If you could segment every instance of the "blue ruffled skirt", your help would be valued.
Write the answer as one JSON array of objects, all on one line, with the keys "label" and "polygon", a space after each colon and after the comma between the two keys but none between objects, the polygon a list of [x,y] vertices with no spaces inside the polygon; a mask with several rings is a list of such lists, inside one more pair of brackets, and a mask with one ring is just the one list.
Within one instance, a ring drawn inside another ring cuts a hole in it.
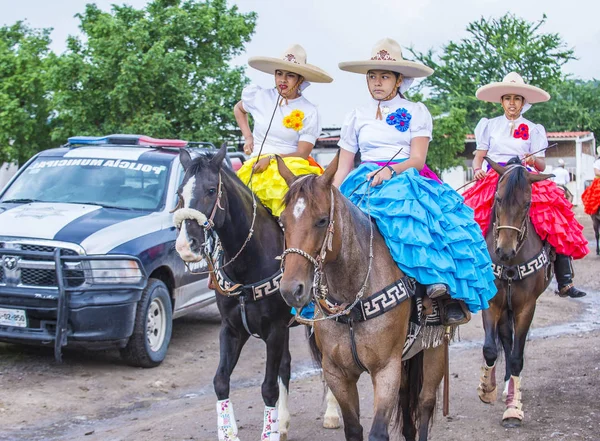
[{"label": "blue ruffled skirt", "polygon": [[[472,313],[488,307],[488,301],[497,293],[489,254],[479,226],[474,220],[473,210],[464,204],[462,197],[448,185],[420,176],[416,169],[411,168],[376,187],[370,187],[370,216],[376,220],[377,225],[387,244],[394,259],[402,271],[424,285],[443,283],[448,286],[450,296],[465,302]],[[364,183],[367,173],[377,169],[377,164],[364,163],[348,175],[340,188],[341,192],[367,214],[367,192],[370,184]]]}]

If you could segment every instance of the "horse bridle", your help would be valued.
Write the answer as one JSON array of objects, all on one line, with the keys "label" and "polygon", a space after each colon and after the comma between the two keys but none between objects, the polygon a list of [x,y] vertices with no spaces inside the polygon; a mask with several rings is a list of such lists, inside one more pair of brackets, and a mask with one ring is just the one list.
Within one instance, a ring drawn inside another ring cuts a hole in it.
[{"label": "horse bridle", "polygon": [[[299,322],[305,324],[313,324],[319,321],[338,318],[345,315],[349,315],[354,307],[360,302],[366,290],[372,267],[373,257],[373,236],[374,238],[373,224],[369,217],[370,232],[369,255],[369,263],[365,279],[361,288],[357,294],[355,300],[350,304],[341,305],[333,310],[330,310],[328,314],[323,313],[322,308],[328,292],[328,288],[324,281],[324,265],[326,257],[328,251],[332,251],[335,228],[334,229],[335,222],[334,218],[335,212],[335,201],[333,187],[330,191],[331,201],[329,223],[325,237],[319,253],[316,258],[300,248],[287,248],[279,257],[283,268],[285,261],[285,257],[289,254],[298,254],[308,260],[314,266],[313,291],[313,297],[321,312],[321,318],[306,319],[300,316],[301,308],[297,310],[296,319]],[[367,192],[367,208],[370,213],[369,197],[370,193],[370,186]]]},{"label": "horse bridle", "polygon": [[[516,255],[524,245],[527,234],[527,223],[529,215],[529,208],[527,213],[524,217],[520,228],[509,225],[499,225],[499,219],[498,210],[495,210],[494,229],[494,248],[496,248],[500,230],[504,229],[517,231],[519,233],[517,240]],[[510,172],[519,168],[527,168],[522,165],[514,164],[507,167],[507,169],[503,175],[499,177],[498,185]],[[495,195],[497,201],[499,198],[498,189],[497,187]]]},{"label": "horse bridle", "polygon": [[[203,259],[207,261],[208,271],[194,272],[189,266],[189,262],[184,262],[189,272],[196,275],[209,274],[213,277],[215,272],[214,263],[212,256],[214,249],[218,247],[218,242],[212,250],[208,240],[208,235],[214,228],[214,219],[218,209],[224,210],[221,204],[222,190],[222,178],[221,173],[219,170],[218,179],[217,198],[210,215],[208,218],[200,211],[192,208],[179,208],[174,211],[173,222],[179,230],[184,220],[194,220],[202,227],[204,235],[204,245],[201,251]],[[247,236],[239,251],[227,262],[220,267],[221,270],[235,261],[246,247],[253,235],[256,216],[257,202],[252,191],[253,211],[252,222]]]}]

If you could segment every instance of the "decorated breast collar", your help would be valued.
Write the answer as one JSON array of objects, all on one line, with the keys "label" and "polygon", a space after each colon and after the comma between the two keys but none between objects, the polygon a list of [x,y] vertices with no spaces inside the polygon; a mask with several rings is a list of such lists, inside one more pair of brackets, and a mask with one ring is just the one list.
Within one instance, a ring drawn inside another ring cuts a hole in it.
[{"label": "decorated breast collar", "polygon": [[273,276],[251,284],[242,285],[237,283],[230,279],[222,269],[224,256],[222,250],[218,256],[215,269],[216,282],[221,290],[231,297],[240,296],[244,297],[248,300],[253,301],[257,301],[278,293],[280,283],[283,273],[280,268]]},{"label": "decorated breast collar", "polygon": [[492,263],[492,266],[495,277],[501,280],[520,281],[536,273],[540,269],[549,265],[551,259],[550,252],[550,246],[547,242],[542,248],[538,254],[529,260],[521,264],[510,266]]},{"label": "decorated breast collar", "polygon": [[[350,320],[357,322],[365,321],[377,317],[394,308],[415,295],[416,284],[414,279],[405,276],[365,299],[362,299],[351,309],[349,314],[340,316],[336,320],[342,323],[346,323]],[[346,306],[327,296],[323,310],[326,313],[334,313],[338,309]]]}]

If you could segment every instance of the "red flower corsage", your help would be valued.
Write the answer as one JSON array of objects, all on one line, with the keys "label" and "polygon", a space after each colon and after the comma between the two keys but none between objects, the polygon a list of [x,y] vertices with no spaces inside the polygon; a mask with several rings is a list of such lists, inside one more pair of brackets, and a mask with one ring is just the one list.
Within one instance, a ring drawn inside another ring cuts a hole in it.
[{"label": "red flower corsage", "polygon": [[529,138],[529,127],[525,124],[523,123],[519,125],[519,126],[514,132],[514,138],[520,138],[524,140],[528,140]]}]

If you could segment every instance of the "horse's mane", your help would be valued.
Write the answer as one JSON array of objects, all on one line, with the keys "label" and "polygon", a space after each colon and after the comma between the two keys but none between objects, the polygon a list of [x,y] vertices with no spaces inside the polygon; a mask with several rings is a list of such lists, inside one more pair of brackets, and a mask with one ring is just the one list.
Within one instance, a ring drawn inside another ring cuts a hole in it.
[{"label": "horse's mane", "polygon": [[[317,181],[318,175],[309,174],[311,175],[303,175],[302,178],[294,182],[290,187],[284,198],[284,202],[287,207],[292,201],[298,198],[303,194],[314,195],[317,185]],[[366,228],[368,228],[369,222],[373,220],[340,192],[338,193],[342,196],[340,201],[347,206],[351,215]]]},{"label": "horse's mane", "polygon": [[[192,175],[196,175],[201,172],[201,171],[210,167],[212,159],[217,155],[213,153],[203,153],[194,158],[191,163],[187,171]],[[236,189],[243,192],[246,192],[247,195],[251,195],[249,188],[242,182],[233,170],[226,166],[221,167],[221,172],[231,179],[236,186]]]},{"label": "horse's mane", "polygon": [[298,180],[293,183],[290,187],[284,198],[284,203],[286,206],[290,204],[291,201],[299,197],[303,193],[310,194],[314,194],[315,189],[317,185],[316,181],[317,175],[308,174],[310,175],[304,175]]}]

